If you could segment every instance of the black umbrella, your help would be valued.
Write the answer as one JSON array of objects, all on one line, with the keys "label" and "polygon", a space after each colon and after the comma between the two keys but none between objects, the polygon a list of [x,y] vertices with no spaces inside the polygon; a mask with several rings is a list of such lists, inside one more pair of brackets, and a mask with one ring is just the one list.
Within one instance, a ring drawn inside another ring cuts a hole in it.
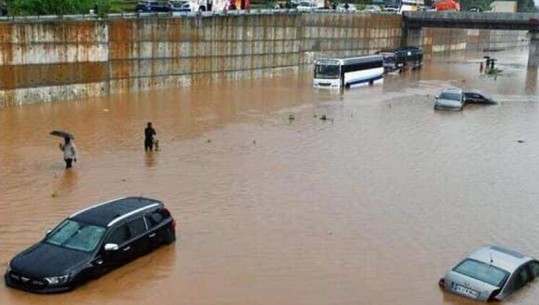
[{"label": "black umbrella", "polygon": [[72,135],[71,133],[64,131],[59,130],[55,130],[50,133],[50,134],[54,136],[58,136],[58,137],[74,139],[73,133]]}]

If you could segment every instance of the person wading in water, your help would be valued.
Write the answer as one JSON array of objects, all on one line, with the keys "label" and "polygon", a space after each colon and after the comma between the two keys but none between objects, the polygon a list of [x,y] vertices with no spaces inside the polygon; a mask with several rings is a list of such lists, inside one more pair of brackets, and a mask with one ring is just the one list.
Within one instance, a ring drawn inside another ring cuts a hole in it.
[{"label": "person wading in water", "polygon": [[63,152],[64,160],[66,164],[66,169],[68,169],[72,167],[72,161],[77,162],[77,150],[75,145],[68,136],[64,138],[64,144],[60,143],[59,146],[60,150],[64,151]]},{"label": "person wading in water", "polygon": [[148,121],[147,126],[144,131],[145,137],[144,143],[145,151],[153,151],[154,139],[155,134],[156,136],[156,132],[155,130],[152,126],[152,123]]}]

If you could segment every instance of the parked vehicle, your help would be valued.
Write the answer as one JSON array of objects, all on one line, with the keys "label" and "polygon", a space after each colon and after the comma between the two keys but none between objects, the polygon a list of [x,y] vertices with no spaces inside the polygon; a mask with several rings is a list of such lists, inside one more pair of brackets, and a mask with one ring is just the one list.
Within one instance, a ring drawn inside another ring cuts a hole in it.
[{"label": "parked vehicle", "polygon": [[175,241],[175,222],[170,213],[159,200],[140,197],[125,197],[98,204],[73,214],[63,221],[55,228],[49,231],[42,240],[17,255],[10,262],[3,278],[7,286],[37,293],[47,293],[67,291],[122,265],[142,255],[149,253],[162,244],[169,244]]},{"label": "parked vehicle", "polygon": [[398,0],[399,4],[399,13],[401,14],[406,11],[420,11],[422,6],[423,8],[425,4],[423,0]]},{"label": "parked vehicle", "polygon": [[530,282],[539,275],[539,262],[535,259],[511,250],[497,246],[488,246],[475,251],[458,264],[443,277],[439,281],[439,286],[446,291],[472,299],[480,301],[502,300],[525,285]]},{"label": "parked vehicle", "polygon": [[435,97],[434,109],[437,110],[462,111],[465,102],[465,98],[464,93],[462,89],[456,88],[446,88],[442,90],[440,95]]},{"label": "parked vehicle", "polygon": [[387,73],[401,72],[402,68],[398,65],[397,61],[397,57],[395,53],[391,52],[379,52],[376,54],[380,54],[383,56],[383,60],[384,72]]},{"label": "parked vehicle", "polygon": [[313,1],[301,1],[296,8],[298,11],[303,12],[311,12],[317,9],[317,3]]},{"label": "parked vehicle", "polygon": [[399,9],[395,7],[385,7],[381,10],[384,12],[391,13],[398,13],[399,11]]},{"label": "parked vehicle", "polygon": [[135,8],[136,12],[170,12],[171,10],[171,6],[169,2],[162,2],[154,0],[146,0],[148,1],[144,1],[138,2],[138,3]]},{"label": "parked vehicle", "polygon": [[434,2],[434,6],[437,12],[438,11],[460,11],[460,3],[459,3],[454,0],[438,0]]},{"label": "parked vehicle", "polygon": [[356,8],[355,4],[347,3],[339,3],[341,4],[337,5],[336,11],[339,12],[357,12],[357,6]]},{"label": "parked vehicle", "polygon": [[497,104],[493,99],[477,91],[464,91],[464,94],[466,99],[466,103],[486,104],[490,105]]},{"label": "parked vehicle", "polygon": [[361,11],[365,12],[374,13],[378,13],[382,12],[382,9],[377,5],[368,5]]},{"label": "parked vehicle", "polygon": [[417,70],[422,68],[423,64],[423,50],[417,47],[408,46],[406,47],[402,47],[391,50],[397,55],[397,64],[403,69],[408,69]]},{"label": "parked vehicle", "polygon": [[317,88],[349,88],[355,86],[379,83],[383,82],[383,77],[384,71],[382,55],[367,55],[365,56],[330,58],[322,59],[315,62],[313,86]]}]

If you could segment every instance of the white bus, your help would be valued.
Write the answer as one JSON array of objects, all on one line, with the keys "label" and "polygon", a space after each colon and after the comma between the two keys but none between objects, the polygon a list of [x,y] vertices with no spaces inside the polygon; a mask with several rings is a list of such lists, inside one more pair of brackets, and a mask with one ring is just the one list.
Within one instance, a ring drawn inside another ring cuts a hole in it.
[{"label": "white bus", "polygon": [[351,57],[333,58],[322,59],[315,62],[313,86],[316,88],[348,88],[361,85],[371,85],[375,83],[383,82],[384,69],[383,62],[383,55],[372,55]]}]

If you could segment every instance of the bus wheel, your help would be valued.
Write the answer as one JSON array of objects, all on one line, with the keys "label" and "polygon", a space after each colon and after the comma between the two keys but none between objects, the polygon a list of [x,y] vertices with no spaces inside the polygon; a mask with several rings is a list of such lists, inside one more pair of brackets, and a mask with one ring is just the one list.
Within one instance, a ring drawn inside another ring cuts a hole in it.
[{"label": "bus wheel", "polygon": [[373,86],[374,82],[372,80],[370,81],[369,82],[369,86]]},{"label": "bus wheel", "polygon": [[348,89],[350,89],[350,84],[345,84],[345,88]]},{"label": "bus wheel", "polygon": [[206,11],[206,7],[204,6],[200,6],[199,9],[199,11],[204,11],[202,12]]}]

